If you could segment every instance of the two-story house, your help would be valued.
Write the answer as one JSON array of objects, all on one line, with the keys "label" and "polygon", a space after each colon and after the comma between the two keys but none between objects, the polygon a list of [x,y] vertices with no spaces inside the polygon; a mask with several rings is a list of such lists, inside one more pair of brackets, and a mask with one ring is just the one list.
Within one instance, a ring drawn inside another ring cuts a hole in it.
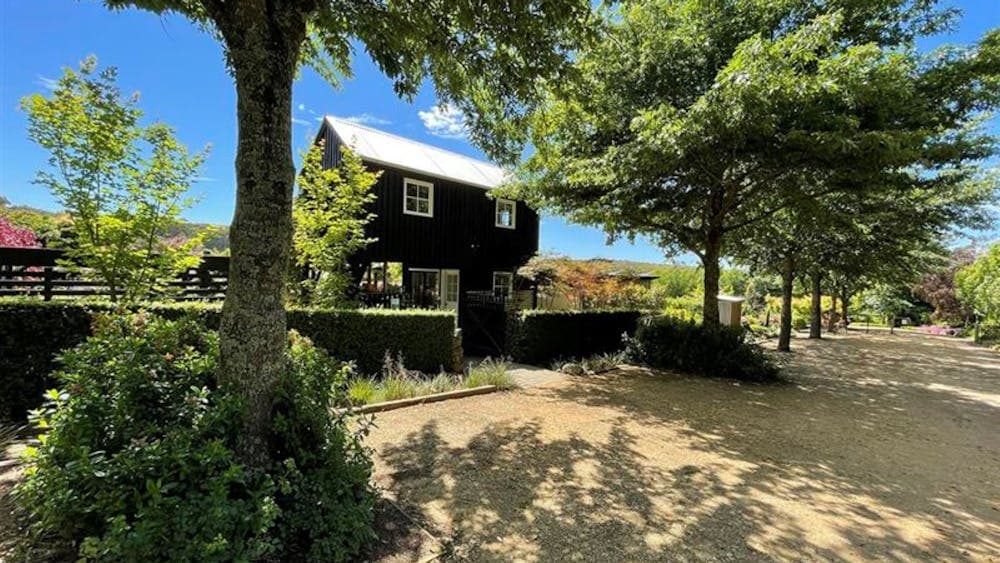
[{"label": "two-story house", "polygon": [[316,138],[325,142],[324,167],[337,167],[343,145],[357,154],[370,169],[382,172],[373,190],[376,196],[372,209],[375,217],[367,227],[367,235],[374,240],[352,262],[361,278],[362,296],[389,296],[393,301],[368,300],[384,306],[397,306],[397,299],[416,306],[458,309],[465,293],[478,291],[511,296],[516,272],[538,249],[539,216],[522,202],[490,196],[490,191],[503,181],[505,172],[492,164],[339,118],[327,116]]}]

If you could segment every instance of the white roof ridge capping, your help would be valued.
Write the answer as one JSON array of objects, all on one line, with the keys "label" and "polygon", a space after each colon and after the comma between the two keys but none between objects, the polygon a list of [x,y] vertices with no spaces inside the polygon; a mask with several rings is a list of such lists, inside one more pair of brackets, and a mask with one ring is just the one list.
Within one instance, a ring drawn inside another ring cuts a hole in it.
[{"label": "white roof ridge capping", "polygon": [[331,115],[325,115],[325,122],[346,145],[365,161],[488,189],[498,187],[508,176],[507,171],[490,163],[420,142]]}]

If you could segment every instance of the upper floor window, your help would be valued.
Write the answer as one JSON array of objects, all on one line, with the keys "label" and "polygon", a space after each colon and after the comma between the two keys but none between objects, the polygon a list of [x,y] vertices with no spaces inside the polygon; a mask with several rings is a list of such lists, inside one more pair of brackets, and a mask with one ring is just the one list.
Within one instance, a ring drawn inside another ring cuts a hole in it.
[{"label": "upper floor window", "polygon": [[408,214],[429,217],[433,217],[433,183],[407,178],[404,181],[404,190],[403,213]]},{"label": "upper floor window", "polygon": [[495,222],[495,226],[512,229],[516,228],[516,204],[513,200],[500,199],[496,199]]}]

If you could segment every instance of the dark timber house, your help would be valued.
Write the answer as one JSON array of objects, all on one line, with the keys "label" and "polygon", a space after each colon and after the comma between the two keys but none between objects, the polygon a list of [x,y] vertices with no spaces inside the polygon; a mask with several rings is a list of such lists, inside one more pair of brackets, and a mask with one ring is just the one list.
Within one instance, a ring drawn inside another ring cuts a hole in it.
[{"label": "dark timber house", "polygon": [[399,307],[413,306],[460,310],[472,297],[499,296],[504,299],[513,294],[515,272],[538,250],[539,216],[522,202],[490,197],[490,190],[503,182],[505,171],[491,164],[339,118],[326,116],[316,139],[325,143],[324,167],[337,167],[344,144],[360,157],[368,168],[383,172],[373,190],[377,196],[372,208],[375,217],[368,226],[367,235],[374,240],[351,262],[359,281],[362,299],[370,306]]}]

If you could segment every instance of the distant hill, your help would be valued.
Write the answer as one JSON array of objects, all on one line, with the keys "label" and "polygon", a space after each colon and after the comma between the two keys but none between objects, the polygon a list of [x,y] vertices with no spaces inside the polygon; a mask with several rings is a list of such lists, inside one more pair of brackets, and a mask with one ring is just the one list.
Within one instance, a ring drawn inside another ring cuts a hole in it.
[{"label": "distant hill", "polygon": [[[45,239],[60,238],[61,231],[67,227],[71,221],[71,217],[64,211],[51,211],[24,205],[12,205],[6,198],[0,197],[0,214],[6,217],[14,224],[20,227],[31,229],[38,236]],[[206,239],[204,247],[212,252],[220,252],[229,248],[229,226],[188,222],[184,221],[167,232],[167,238],[179,235],[189,237],[206,228],[212,228],[212,234]]]}]

